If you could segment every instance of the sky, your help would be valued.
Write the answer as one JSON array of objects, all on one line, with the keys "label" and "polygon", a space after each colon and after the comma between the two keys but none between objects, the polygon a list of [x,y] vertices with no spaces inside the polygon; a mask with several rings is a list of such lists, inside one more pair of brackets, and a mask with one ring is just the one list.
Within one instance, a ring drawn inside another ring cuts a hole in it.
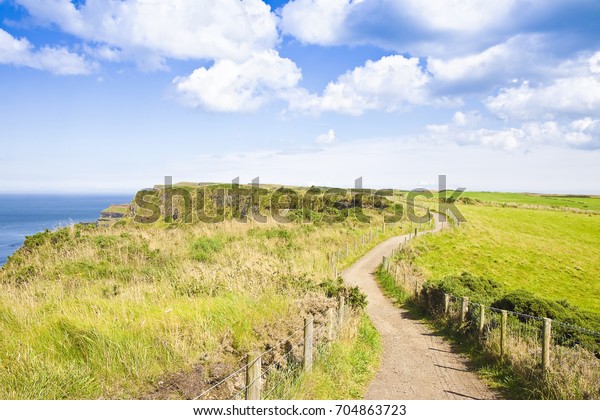
[{"label": "sky", "polygon": [[593,0],[426,0],[217,0],[0,0],[0,192],[46,192],[129,193],[163,182],[165,175],[177,181],[229,181],[239,176],[243,184],[259,176],[262,183],[351,187],[361,175],[365,188],[435,188],[438,175],[447,175],[448,187],[463,187],[468,190],[600,194],[600,2]]}]

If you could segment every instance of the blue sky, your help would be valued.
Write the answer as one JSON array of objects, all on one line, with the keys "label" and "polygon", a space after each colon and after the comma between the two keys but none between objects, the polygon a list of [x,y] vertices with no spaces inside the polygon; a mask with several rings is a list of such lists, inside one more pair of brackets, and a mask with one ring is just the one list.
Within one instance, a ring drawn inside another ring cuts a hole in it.
[{"label": "blue sky", "polygon": [[165,174],[177,181],[227,181],[239,176],[244,183],[259,175],[264,183],[352,186],[354,179],[363,175],[367,187],[434,187],[438,174],[447,174],[449,185],[479,190],[600,193],[600,3],[592,0],[496,0],[429,0],[294,0],[290,1],[232,0],[124,0],[120,1],[0,0],[0,192],[129,192],[161,182]]}]

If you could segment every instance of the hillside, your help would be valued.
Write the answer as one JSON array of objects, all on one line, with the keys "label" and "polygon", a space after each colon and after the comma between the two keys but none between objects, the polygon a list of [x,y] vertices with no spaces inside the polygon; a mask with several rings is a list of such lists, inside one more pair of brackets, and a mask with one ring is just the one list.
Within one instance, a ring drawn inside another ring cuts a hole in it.
[{"label": "hillside", "polygon": [[[374,229],[381,224],[386,205],[365,205],[365,213],[373,217],[373,224],[358,221],[344,205],[340,209],[318,200],[310,210],[279,209],[281,214],[290,216],[289,223],[278,223],[271,217],[263,224],[250,217],[245,223],[239,219],[250,207],[236,207],[230,190],[220,196],[212,185],[204,195],[218,201],[220,197],[232,197],[224,202],[223,220],[217,223],[185,222],[183,203],[176,199],[170,215],[165,214],[165,204],[160,194],[154,195],[161,210],[161,216],[153,223],[135,221],[134,215],[126,216],[111,227],[77,225],[28,237],[24,245],[0,271],[0,327],[3,333],[0,339],[0,399],[117,399],[153,396],[160,398],[187,398],[234,369],[247,351],[263,349],[284,339],[301,324],[305,314],[314,314],[318,323],[327,308],[336,305],[337,294],[344,293],[344,288],[334,287],[329,256],[348,246],[348,255],[340,258],[348,262],[380,240],[408,229],[409,224],[395,226],[384,234]],[[159,383],[171,374],[189,374],[197,378],[191,388],[160,390]],[[331,398],[349,398],[346,385],[337,387]],[[351,387],[354,398],[368,377],[363,371],[361,380]],[[341,212],[347,216],[335,224],[325,222]],[[369,355],[366,372],[376,363],[376,357]],[[270,211],[270,202],[258,204],[261,211]],[[363,244],[362,237],[373,233],[373,242]],[[195,193],[195,187],[185,187]]]}]

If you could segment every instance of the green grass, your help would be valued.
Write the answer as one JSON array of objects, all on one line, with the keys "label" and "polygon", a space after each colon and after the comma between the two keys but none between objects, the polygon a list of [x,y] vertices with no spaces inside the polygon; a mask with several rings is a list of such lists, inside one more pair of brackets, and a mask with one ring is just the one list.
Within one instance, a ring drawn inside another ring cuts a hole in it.
[{"label": "green grass", "polygon": [[477,276],[490,277],[498,281],[506,291],[524,289],[544,298],[564,300],[595,313],[600,313],[600,253],[600,216],[563,212],[481,206],[459,206],[468,222],[457,229],[419,238],[412,244],[415,251],[414,263],[423,269],[427,279],[438,279],[467,272]]},{"label": "green grass", "polygon": [[294,398],[299,399],[324,400],[335,400],[362,399],[367,386],[376,373],[381,354],[381,346],[379,334],[367,316],[363,314],[359,322],[357,332],[353,334],[347,335],[340,340],[333,342],[330,347],[326,349],[315,365],[311,373],[304,375],[298,390]]},{"label": "green grass", "polygon": [[4,307],[0,309],[4,337],[19,337],[15,339],[0,340],[1,360],[2,399],[87,399],[101,396],[107,398],[136,398],[160,378],[164,369],[181,370],[206,354],[217,354],[223,346],[223,339],[234,349],[242,352],[252,348],[256,339],[256,327],[291,315],[290,303],[285,297],[276,295],[254,299],[238,295],[224,295],[210,299],[168,298],[136,301],[115,297],[111,299],[65,299],[59,304],[48,304],[27,312],[27,318],[23,317],[25,311],[22,307],[15,310]]},{"label": "green grass", "polygon": [[532,206],[542,206],[562,208],[572,208],[586,210],[600,211],[600,198],[591,196],[548,195],[521,193],[480,192],[466,192],[461,196],[488,203],[511,204],[516,204]]},{"label": "green grass", "polygon": [[102,211],[102,213],[111,213],[124,215],[128,214],[130,210],[129,205],[112,205]]}]

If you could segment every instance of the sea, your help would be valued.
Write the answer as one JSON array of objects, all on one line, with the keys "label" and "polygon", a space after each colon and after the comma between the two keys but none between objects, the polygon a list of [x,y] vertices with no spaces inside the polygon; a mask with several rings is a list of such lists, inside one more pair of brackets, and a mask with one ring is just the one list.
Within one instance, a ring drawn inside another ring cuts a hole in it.
[{"label": "sea", "polygon": [[0,266],[6,262],[8,257],[14,253],[23,244],[25,237],[48,229],[52,230],[61,227],[80,222],[94,222],[99,218],[100,212],[112,204],[121,204],[131,202],[133,195],[22,195],[0,194]]}]

